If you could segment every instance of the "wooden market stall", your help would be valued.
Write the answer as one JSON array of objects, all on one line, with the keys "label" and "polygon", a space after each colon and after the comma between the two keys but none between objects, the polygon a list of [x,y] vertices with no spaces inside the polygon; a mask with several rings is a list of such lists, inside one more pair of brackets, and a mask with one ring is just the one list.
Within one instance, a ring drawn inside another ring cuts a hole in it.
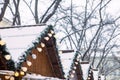
[{"label": "wooden market stall", "polygon": [[[0,30],[0,34],[2,39],[6,41],[6,43],[8,46],[7,48],[10,53],[14,54],[13,58],[15,58],[19,55],[18,59],[15,64],[14,74],[12,77],[15,77],[16,80],[21,80],[21,70],[23,75],[24,73],[24,77],[26,74],[30,74],[35,73],[36,75],[40,75],[48,77],[54,77],[62,79],[64,79],[64,74],[60,60],[58,53],[58,50],[56,44],[56,40],[54,36],[55,34],[53,28],[53,26],[49,25],[26,25],[22,26],[18,26],[6,27],[1,27]],[[0,62],[0,64],[4,66],[4,68],[1,67],[1,69],[5,70],[6,68],[4,63],[2,62]],[[10,41],[17,43],[15,44],[11,43]],[[30,44],[25,44],[28,43]],[[7,30],[7,34],[6,32]],[[1,61],[3,61],[2,59]],[[9,70],[11,70],[10,68]],[[4,76],[5,78],[5,75]]]}]

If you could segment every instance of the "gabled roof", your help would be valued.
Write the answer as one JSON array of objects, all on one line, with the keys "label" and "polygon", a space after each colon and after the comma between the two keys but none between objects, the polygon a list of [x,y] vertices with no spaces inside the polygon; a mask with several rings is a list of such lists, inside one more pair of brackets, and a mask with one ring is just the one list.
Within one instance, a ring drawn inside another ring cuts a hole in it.
[{"label": "gabled roof", "polygon": [[80,57],[79,53],[76,52],[73,58],[70,68],[69,73],[67,77],[68,79],[73,80],[83,80],[83,75],[81,66],[80,61]]},{"label": "gabled roof", "polygon": [[13,27],[9,28],[11,27],[5,28],[7,27],[1,28],[0,29],[0,35],[3,41],[4,40],[6,42],[6,46],[8,50],[12,56],[13,60],[18,61],[18,59],[20,55],[25,53],[25,51],[27,51],[29,49],[34,47],[34,43],[38,41],[40,41],[36,39],[42,37],[42,34],[44,34],[47,27],[48,26],[43,25],[45,26],[41,26],[37,25],[39,26],[36,25],[35,27],[35,25],[32,27],[27,26],[29,27],[17,27],[17,25],[15,29],[14,27],[12,28]]},{"label": "gabled roof", "polygon": [[[64,74],[62,70],[61,62],[60,62],[58,54],[56,45],[54,36],[53,28],[50,24],[49,26],[47,25],[30,25],[26,26],[16,26],[16,29],[13,25],[13,27],[4,27],[0,28],[0,35],[2,39],[3,40],[7,43],[6,44],[8,50],[12,56],[13,60],[17,62],[19,65],[15,67],[21,67],[21,64],[25,61],[26,61],[28,55],[30,55],[33,53],[31,52],[34,48],[35,49],[37,50],[38,45],[42,42],[46,45],[46,48],[48,52],[46,55],[48,55],[48,57],[50,61],[54,71],[56,75],[62,78],[64,78]],[[51,39],[50,36],[51,38],[51,35],[48,33],[52,33],[53,34]],[[49,38],[50,38],[50,39],[47,41],[44,40],[47,39]],[[53,40],[52,42],[51,44],[51,40]]]}]

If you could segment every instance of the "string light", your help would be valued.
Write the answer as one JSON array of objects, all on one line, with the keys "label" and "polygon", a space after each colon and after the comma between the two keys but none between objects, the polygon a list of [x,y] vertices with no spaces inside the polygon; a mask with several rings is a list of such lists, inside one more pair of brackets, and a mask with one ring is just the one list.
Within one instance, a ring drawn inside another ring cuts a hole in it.
[{"label": "string light", "polygon": [[33,64],[29,61],[27,61],[27,65],[30,66]]},{"label": "string light", "polygon": [[22,76],[26,74],[22,71],[20,71],[20,75],[22,75]]},{"label": "string light", "polygon": [[32,54],[32,58],[35,59],[38,57],[34,54]]},{"label": "string light", "polygon": [[40,52],[42,52],[42,48],[38,48],[36,49]]},{"label": "string light", "polygon": [[54,31],[52,30],[49,31],[53,34],[54,34]]},{"label": "string light", "polygon": [[71,78],[75,77],[74,76],[74,74],[71,74]]},{"label": "string light", "polygon": [[17,71],[14,73],[15,77],[18,77],[19,75],[19,73]]},{"label": "string light", "polygon": [[76,65],[78,65],[78,62],[75,62]]},{"label": "string light", "polygon": [[1,40],[0,39],[0,44],[1,46],[5,45],[5,42]]},{"label": "string light", "polygon": [[74,66],[73,69],[76,69],[76,66]]},{"label": "string light", "polygon": [[75,73],[75,70],[72,70],[72,73]]},{"label": "string light", "polygon": [[10,76],[5,76],[5,79],[10,79]]},{"label": "string light", "polygon": [[41,42],[41,47],[45,47],[45,44]]},{"label": "string light", "polygon": [[49,37],[44,37],[44,38],[47,42],[49,39]]},{"label": "string light", "polygon": [[47,34],[49,35],[47,36],[52,37],[52,34],[50,33]]},{"label": "string light", "polygon": [[6,55],[4,56],[6,60],[10,60],[11,58],[11,56],[10,55]]},{"label": "string light", "polygon": [[27,71],[27,67],[23,67],[21,68],[25,73]]},{"label": "string light", "polygon": [[10,80],[15,80],[13,76],[12,77],[11,75]]}]

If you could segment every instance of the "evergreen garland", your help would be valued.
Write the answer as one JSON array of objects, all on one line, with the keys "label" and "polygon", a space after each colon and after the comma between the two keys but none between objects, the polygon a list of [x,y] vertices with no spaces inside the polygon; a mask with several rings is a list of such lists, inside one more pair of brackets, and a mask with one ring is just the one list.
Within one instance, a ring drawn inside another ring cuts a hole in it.
[{"label": "evergreen garland", "polygon": [[1,58],[5,60],[5,62],[4,62],[6,65],[8,70],[15,70],[15,68],[14,64],[15,64],[13,60],[11,59],[7,60],[5,59],[5,55],[10,55],[10,54],[7,50],[5,42],[1,40],[1,37],[0,40],[0,52]]}]

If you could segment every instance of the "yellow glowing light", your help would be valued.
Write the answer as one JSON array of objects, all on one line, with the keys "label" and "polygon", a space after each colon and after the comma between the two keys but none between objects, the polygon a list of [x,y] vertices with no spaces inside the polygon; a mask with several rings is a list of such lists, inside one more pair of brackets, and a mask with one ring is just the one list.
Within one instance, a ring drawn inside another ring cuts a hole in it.
[{"label": "yellow glowing light", "polygon": [[41,42],[41,46],[44,47],[45,47],[45,44]]},{"label": "yellow glowing light", "polygon": [[5,45],[5,42],[1,40],[0,39],[0,44],[1,46]]},{"label": "yellow glowing light", "polygon": [[18,74],[20,73],[16,72],[14,73],[15,77],[18,77],[20,75]]},{"label": "yellow glowing light", "polygon": [[50,33],[47,34],[49,35],[47,36],[52,37],[52,34]]},{"label": "yellow glowing light", "polygon": [[33,64],[29,61],[27,61],[27,65],[30,66]]},{"label": "yellow glowing light", "polygon": [[10,79],[10,76],[5,76],[5,79]]},{"label": "yellow glowing light", "polygon": [[10,80],[15,80],[14,77],[10,77]]},{"label": "yellow glowing light", "polygon": [[4,56],[6,60],[10,60],[11,58],[11,56],[10,55],[6,55]]},{"label": "yellow glowing light", "polygon": [[21,68],[25,73],[27,71],[27,67],[23,67]]},{"label": "yellow glowing light", "polygon": [[40,52],[42,52],[42,48],[38,48],[36,49]]},{"label": "yellow glowing light", "polygon": [[20,71],[20,75],[22,75],[22,76],[26,74],[22,71]]},{"label": "yellow glowing light", "polygon": [[44,37],[44,39],[48,41],[49,39],[49,37]]}]

